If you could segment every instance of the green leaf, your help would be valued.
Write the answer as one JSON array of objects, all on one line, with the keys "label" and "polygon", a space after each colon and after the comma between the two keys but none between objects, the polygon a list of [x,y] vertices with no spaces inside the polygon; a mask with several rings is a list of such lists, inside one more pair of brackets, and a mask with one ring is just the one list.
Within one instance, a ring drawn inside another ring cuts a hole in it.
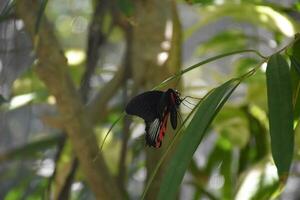
[{"label": "green leaf", "polygon": [[293,65],[294,66],[298,74],[300,75],[300,62],[293,54],[291,57],[290,55],[291,65]]},{"label": "green leaf", "polygon": [[278,171],[278,175],[285,180],[287,174],[288,174],[292,159],[294,146],[293,121],[292,89],[291,80],[289,72],[289,67],[287,63],[283,57],[279,54],[275,54],[270,57],[268,62],[266,74],[267,82],[268,107],[269,111],[269,121],[271,141],[271,145],[272,155],[276,166]]},{"label": "green leaf", "polygon": [[163,178],[160,191],[159,192],[158,199],[164,200],[171,199],[175,199],[178,189],[183,178],[184,174],[192,159],[193,155],[201,141],[206,131],[218,112],[222,107],[232,93],[239,84],[240,82],[236,78],[225,83],[214,90],[203,100],[186,130],[176,149],[174,154],[171,159],[168,167],[167,167],[165,176]]},{"label": "green leaf", "polygon": [[290,62],[291,60],[291,70],[290,68],[292,84],[293,98],[294,118],[294,119],[298,119],[300,116],[300,43],[299,36],[297,33],[295,36],[295,40],[291,49]]},{"label": "green leaf", "polygon": [[292,85],[293,101],[294,115],[294,119],[298,119],[300,115],[300,64],[293,55],[290,56],[291,66],[290,73]]}]

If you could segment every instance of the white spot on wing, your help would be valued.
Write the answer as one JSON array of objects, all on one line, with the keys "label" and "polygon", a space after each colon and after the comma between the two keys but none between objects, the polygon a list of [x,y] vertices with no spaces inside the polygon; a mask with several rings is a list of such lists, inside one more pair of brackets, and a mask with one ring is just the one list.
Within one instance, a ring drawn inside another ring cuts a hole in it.
[{"label": "white spot on wing", "polygon": [[150,138],[152,141],[156,141],[157,134],[158,136],[160,122],[158,118],[157,118],[150,124],[149,131]]}]

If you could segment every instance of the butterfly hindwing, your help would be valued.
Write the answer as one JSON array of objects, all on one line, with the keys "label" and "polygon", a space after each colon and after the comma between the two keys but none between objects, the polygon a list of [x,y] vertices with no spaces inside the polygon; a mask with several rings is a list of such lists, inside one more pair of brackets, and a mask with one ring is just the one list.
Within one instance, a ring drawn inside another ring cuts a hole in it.
[{"label": "butterfly hindwing", "polygon": [[166,112],[164,116],[161,120],[158,118],[157,117],[154,121],[150,122],[145,121],[146,125],[146,141],[147,145],[152,146],[158,148],[160,147],[164,136],[166,132],[167,127],[168,115],[170,115]]},{"label": "butterfly hindwing", "polygon": [[167,112],[166,112],[161,122],[160,127],[160,128],[157,140],[156,147],[160,147],[164,136],[166,132],[167,128],[167,125],[169,113]]},{"label": "butterfly hindwing", "polygon": [[145,137],[146,141],[146,144],[150,146],[156,147],[156,143],[160,129],[160,121],[157,117],[154,121],[150,122],[145,121],[146,125],[146,133]]}]

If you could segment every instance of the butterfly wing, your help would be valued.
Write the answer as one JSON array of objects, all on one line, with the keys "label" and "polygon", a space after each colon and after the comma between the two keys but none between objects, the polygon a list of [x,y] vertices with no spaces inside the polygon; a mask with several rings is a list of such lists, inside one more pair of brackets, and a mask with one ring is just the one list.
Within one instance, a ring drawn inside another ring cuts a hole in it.
[{"label": "butterfly wing", "polygon": [[145,121],[146,126],[145,131],[146,129],[145,141],[146,139],[146,144],[150,146],[156,147],[156,143],[160,129],[160,123],[161,123],[157,117],[154,121],[150,122]]},{"label": "butterfly wing", "polygon": [[135,115],[140,117],[144,119],[147,122],[154,122],[155,119],[159,117],[157,112],[159,103],[162,96],[164,92],[160,91],[149,91],[134,97],[127,105],[125,109],[126,113],[131,115]]},{"label": "butterfly wing", "polygon": [[156,118],[154,121],[150,122],[145,121],[146,125],[146,137],[145,135],[147,145],[152,146],[158,148],[160,147],[167,128],[167,124],[169,113],[165,113],[165,114],[162,119],[163,120],[159,120],[159,118]]},{"label": "butterfly wing", "polygon": [[177,112],[178,112],[175,106],[173,106],[172,108],[171,106],[170,113],[170,118],[171,124],[173,129],[175,130],[177,126]]}]

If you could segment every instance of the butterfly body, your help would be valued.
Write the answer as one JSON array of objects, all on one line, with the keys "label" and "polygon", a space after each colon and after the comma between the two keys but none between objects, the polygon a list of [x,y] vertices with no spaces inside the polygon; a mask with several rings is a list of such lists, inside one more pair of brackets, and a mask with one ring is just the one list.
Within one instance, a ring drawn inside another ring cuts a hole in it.
[{"label": "butterfly body", "polygon": [[178,92],[172,89],[168,89],[166,92],[160,91],[149,91],[141,94],[133,98],[127,105],[125,110],[127,114],[134,115],[138,116],[144,119],[146,125],[145,129],[146,133],[145,140],[146,138],[146,144],[150,146],[158,148],[160,147],[167,128],[167,122],[170,115],[171,124],[173,129],[176,129],[177,125],[177,114],[178,110],[181,100]]}]

